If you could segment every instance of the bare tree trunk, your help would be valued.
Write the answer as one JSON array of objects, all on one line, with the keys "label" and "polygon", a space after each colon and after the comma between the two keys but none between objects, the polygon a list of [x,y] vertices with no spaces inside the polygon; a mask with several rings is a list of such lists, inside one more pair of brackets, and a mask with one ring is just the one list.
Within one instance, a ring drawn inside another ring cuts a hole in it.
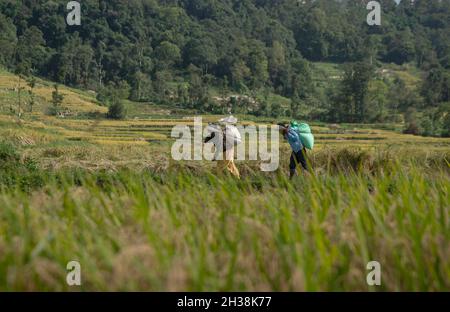
[{"label": "bare tree trunk", "polygon": [[21,118],[21,78],[19,74],[18,94],[18,110],[17,114],[19,119]]}]

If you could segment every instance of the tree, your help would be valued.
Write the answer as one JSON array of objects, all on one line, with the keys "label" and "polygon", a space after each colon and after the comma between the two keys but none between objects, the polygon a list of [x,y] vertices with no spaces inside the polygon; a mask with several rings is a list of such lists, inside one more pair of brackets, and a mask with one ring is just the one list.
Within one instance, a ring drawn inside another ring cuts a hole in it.
[{"label": "tree", "polygon": [[212,67],[216,65],[218,60],[216,47],[211,39],[205,36],[201,39],[193,39],[188,42],[185,48],[184,55],[184,63],[187,65],[192,64],[202,69],[203,73],[207,73]]},{"label": "tree", "polygon": [[89,45],[83,44],[82,40],[76,32],[64,45],[59,53],[55,54],[50,65],[50,69],[54,72],[54,76],[56,80],[62,83],[67,84],[86,87],[88,84],[90,72],[90,67],[93,61],[94,51]]},{"label": "tree", "polygon": [[1,46],[0,53],[0,64],[4,65],[8,67],[12,67],[14,63],[13,57],[17,42],[16,32],[16,28],[11,19],[6,17],[0,13],[0,48]]},{"label": "tree", "polygon": [[154,91],[155,91],[157,99],[162,103],[166,103],[169,97],[169,92],[170,94],[168,82],[171,80],[171,74],[169,71],[165,70],[164,71],[160,71],[156,72],[154,81],[153,82]]},{"label": "tree", "polygon": [[270,51],[269,66],[269,70],[271,79],[275,82],[275,87],[279,81],[281,73],[283,69],[286,64],[286,60],[285,51],[283,44],[278,41],[274,41],[272,45],[272,47]]},{"label": "tree", "polygon": [[181,105],[181,107],[188,107],[189,103],[189,98],[188,85],[184,84],[179,84],[177,88],[177,99],[178,101]]},{"label": "tree", "polygon": [[233,65],[231,69],[232,85],[235,90],[242,91],[246,89],[247,88],[245,83],[247,78],[249,78],[250,74],[250,70],[247,66],[243,61],[239,61]]},{"label": "tree", "polygon": [[329,44],[326,39],[328,30],[327,20],[327,16],[322,8],[313,8],[304,18],[300,20],[296,30],[296,36],[298,47],[304,56],[311,60],[318,61],[327,58],[329,50]]},{"label": "tree", "polygon": [[369,82],[367,100],[367,111],[368,119],[373,122],[381,122],[385,121],[387,104],[388,88],[387,84],[381,79],[377,79]]},{"label": "tree", "polygon": [[134,101],[149,101],[151,98],[153,90],[152,82],[149,76],[149,75],[143,73],[139,71],[135,73],[131,88],[131,99]]},{"label": "tree", "polygon": [[43,37],[43,33],[35,26],[26,29],[23,35],[19,37],[17,46],[16,55],[17,68],[19,69],[22,74],[27,75],[37,70],[43,69],[47,59],[47,52],[45,47],[46,43]]},{"label": "tree", "polygon": [[303,101],[316,93],[315,87],[313,82],[312,71],[310,66],[308,62],[302,58],[298,57],[293,60],[292,65],[292,71],[289,78],[290,83],[286,84],[285,91],[285,95],[292,97],[296,96]]},{"label": "tree", "polygon": [[124,119],[126,116],[125,108],[123,103],[119,98],[115,97],[113,97],[110,104],[108,109],[107,118],[112,119],[116,119],[116,120],[120,119]]},{"label": "tree", "polygon": [[374,71],[372,66],[366,63],[359,62],[355,64],[353,70],[353,79],[351,82],[351,88],[353,92],[355,102],[356,114],[356,120],[360,122],[367,121],[367,99],[369,84],[374,75]]},{"label": "tree", "polygon": [[300,98],[296,95],[295,94],[291,100],[290,107],[290,118],[291,116],[294,120],[295,119],[299,118],[300,114],[301,105],[302,105]]},{"label": "tree", "polygon": [[155,50],[155,55],[162,67],[161,69],[166,69],[172,66],[180,61],[181,57],[181,53],[179,47],[174,44],[171,43],[166,41],[163,41]]},{"label": "tree", "polygon": [[[445,115],[443,122],[442,136],[445,137],[450,137],[450,108],[449,106],[447,113]],[[449,105],[450,107],[450,104]]]},{"label": "tree", "polygon": [[224,99],[226,98],[229,92],[229,84],[228,77],[226,76],[224,76],[221,81],[220,92],[221,97]]},{"label": "tree", "polygon": [[98,93],[97,98],[103,105],[108,107],[108,111],[106,117],[110,119],[124,119],[126,116],[126,112],[123,100],[129,96],[129,86],[124,81],[119,83],[111,83],[102,88],[100,92]]},{"label": "tree", "polygon": [[64,97],[59,91],[59,86],[58,84],[54,84],[54,90],[52,93],[52,106],[50,109],[50,115],[57,115],[60,111],[61,106],[64,99]]},{"label": "tree", "polygon": [[256,88],[263,87],[267,82],[269,78],[269,64],[267,56],[265,52],[264,45],[259,41],[255,41],[251,47],[251,51],[249,55],[249,59],[248,66],[251,72],[250,78],[251,80],[251,87]]},{"label": "tree", "polygon": [[117,83],[110,83],[102,88],[100,90],[97,94],[97,100],[101,102],[103,104],[107,106],[111,103],[114,98],[117,98],[121,100],[127,99],[130,95],[130,87],[125,81],[121,81]]},{"label": "tree", "polygon": [[188,108],[194,108],[201,109],[205,103],[207,103],[209,98],[208,91],[208,86],[204,82],[203,78],[198,68],[191,66],[190,69],[190,74],[188,90],[189,104]]},{"label": "tree", "polygon": [[33,77],[32,77],[28,79],[27,83],[30,89],[28,91],[30,99],[29,100],[29,111],[32,112],[33,112],[33,108],[35,104],[35,98],[34,89],[36,85],[36,79]]},{"label": "tree", "polygon": [[[22,74],[18,73],[18,81],[17,90],[18,98],[17,111],[17,115],[20,120],[22,116],[22,92],[24,89],[24,88],[21,83],[23,79],[23,78]],[[10,110],[12,111],[12,109],[10,106]]]},{"label": "tree", "polygon": [[416,51],[415,52],[414,36],[410,29],[405,29],[407,30],[397,32],[393,34],[388,35],[384,40],[384,44],[388,49],[383,57],[383,61],[390,63],[403,64],[412,61],[414,58]]},{"label": "tree", "polygon": [[405,125],[406,126],[404,132],[406,134],[419,135],[420,131],[419,126],[418,128],[417,111],[415,108],[411,107],[406,111],[404,115]]},{"label": "tree", "polygon": [[424,81],[422,85],[421,92],[425,99],[427,105],[437,107],[439,103],[446,102],[450,101],[450,73],[446,72],[442,67],[438,66],[433,68],[428,72]]},{"label": "tree", "polygon": [[435,126],[433,120],[430,118],[431,117],[426,115],[421,119],[421,123],[420,124],[422,129],[420,134],[424,136],[434,136],[435,134]]},{"label": "tree", "polygon": [[271,106],[270,116],[276,118],[277,118],[283,114],[281,105],[277,102],[273,102]]},{"label": "tree", "polygon": [[369,86],[369,83],[374,75],[374,69],[369,63],[358,62],[347,65],[337,99],[339,106],[337,107],[339,121],[344,122],[362,122],[367,121],[367,98]]}]

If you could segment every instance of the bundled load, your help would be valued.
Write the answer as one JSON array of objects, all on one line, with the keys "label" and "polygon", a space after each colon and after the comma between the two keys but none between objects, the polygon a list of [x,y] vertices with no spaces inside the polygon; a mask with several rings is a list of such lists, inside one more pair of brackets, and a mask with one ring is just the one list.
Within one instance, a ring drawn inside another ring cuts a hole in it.
[{"label": "bundled load", "polygon": [[293,121],[295,122],[291,122],[291,128],[293,128],[299,135],[301,141],[304,147],[310,150],[313,150],[314,146],[314,136],[309,125],[305,123],[300,123]]},{"label": "bundled load", "polygon": [[205,142],[213,143],[216,147],[219,146],[223,146],[223,151],[232,149],[236,145],[242,144],[242,137],[238,129],[235,125],[237,123],[237,119],[233,116],[229,116],[229,117],[218,120],[219,124],[209,124],[207,129],[210,135]]},{"label": "bundled load", "polygon": [[239,131],[236,126],[235,126],[238,120],[234,116],[230,116],[219,120],[219,123],[225,125],[224,134],[224,136],[226,144],[227,149],[231,148],[232,146],[237,145],[242,143],[242,137]]}]

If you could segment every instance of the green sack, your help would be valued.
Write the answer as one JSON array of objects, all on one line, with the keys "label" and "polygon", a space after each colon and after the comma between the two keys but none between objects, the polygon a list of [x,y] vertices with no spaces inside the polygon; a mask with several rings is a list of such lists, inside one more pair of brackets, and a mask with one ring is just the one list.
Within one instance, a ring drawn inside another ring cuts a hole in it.
[{"label": "green sack", "polygon": [[314,146],[314,138],[313,134],[309,133],[309,134],[304,133],[300,133],[300,138],[302,142],[302,143],[307,149],[312,150],[313,150]]},{"label": "green sack", "polygon": [[312,133],[311,129],[309,125],[305,123],[300,123],[298,126],[298,132],[301,133],[310,134]]},{"label": "green sack", "polygon": [[314,146],[314,137],[312,133],[311,129],[309,125],[305,123],[300,123],[296,129],[300,137],[302,143],[307,149],[312,150],[313,150]]}]

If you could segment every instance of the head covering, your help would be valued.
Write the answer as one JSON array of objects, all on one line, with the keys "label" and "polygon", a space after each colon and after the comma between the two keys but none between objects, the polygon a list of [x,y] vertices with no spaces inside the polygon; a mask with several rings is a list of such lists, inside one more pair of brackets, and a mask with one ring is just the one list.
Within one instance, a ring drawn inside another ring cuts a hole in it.
[{"label": "head covering", "polygon": [[228,124],[233,125],[237,123],[238,121],[238,119],[231,115],[225,118],[220,119],[219,122],[223,124]]},{"label": "head covering", "polygon": [[293,120],[292,122],[291,120],[290,126],[295,129],[299,128],[299,123],[297,121]]}]

